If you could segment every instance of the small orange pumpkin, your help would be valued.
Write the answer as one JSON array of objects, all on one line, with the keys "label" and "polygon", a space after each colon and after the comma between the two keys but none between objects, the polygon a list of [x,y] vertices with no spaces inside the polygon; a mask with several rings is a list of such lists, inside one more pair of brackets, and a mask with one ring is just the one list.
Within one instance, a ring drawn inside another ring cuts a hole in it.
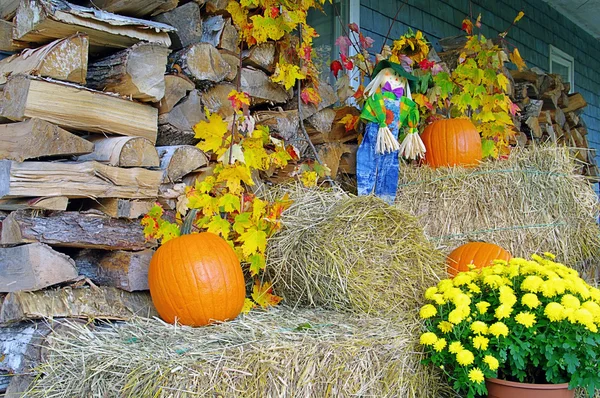
[{"label": "small orange pumpkin", "polygon": [[482,148],[481,137],[473,124],[469,119],[461,118],[455,119],[444,119],[435,121],[426,127],[421,135],[426,150],[424,162],[432,168],[447,166],[475,166],[479,164],[482,158]]},{"label": "small orange pumpkin", "polygon": [[480,242],[469,242],[457,248],[450,253],[447,258],[447,272],[453,278],[458,272],[469,271],[468,265],[472,264],[479,269],[491,265],[493,260],[499,259],[508,261],[513,257],[510,253],[501,247],[492,243]]},{"label": "small orange pumpkin", "polygon": [[224,239],[212,233],[205,232],[196,234],[183,235],[168,241],[158,248],[151,260],[148,274],[150,291],[153,303],[162,319],[173,324],[177,318],[178,323],[190,326],[203,326],[216,321],[232,320],[238,316],[242,309],[245,298],[245,283],[242,269],[237,255]]}]

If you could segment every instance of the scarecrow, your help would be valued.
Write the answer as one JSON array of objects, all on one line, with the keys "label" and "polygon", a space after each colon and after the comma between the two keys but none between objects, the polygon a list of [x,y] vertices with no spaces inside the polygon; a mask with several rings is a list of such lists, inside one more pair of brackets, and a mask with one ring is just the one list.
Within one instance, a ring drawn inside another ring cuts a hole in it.
[{"label": "scarecrow", "polygon": [[[411,84],[416,84],[418,78],[409,73],[399,64],[384,60],[378,63],[373,72],[371,81],[365,90],[365,96],[368,97],[360,117],[367,122],[363,139],[357,152],[357,182],[359,195],[368,195],[373,193],[390,204],[394,202],[398,183],[399,167],[399,154],[409,159],[416,159],[423,156],[425,148],[419,136],[417,129],[419,118],[418,108],[411,96]],[[407,131],[401,134],[401,145],[398,141],[400,129],[406,127]]]}]

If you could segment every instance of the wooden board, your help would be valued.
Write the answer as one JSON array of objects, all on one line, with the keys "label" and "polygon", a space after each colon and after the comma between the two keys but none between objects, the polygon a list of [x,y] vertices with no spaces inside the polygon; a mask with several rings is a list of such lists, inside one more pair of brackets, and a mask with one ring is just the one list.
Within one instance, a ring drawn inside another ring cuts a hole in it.
[{"label": "wooden board", "polygon": [[26,48],[31,47],[28,43],[13,40],[12,32],[13,30],[13,23],[8,21],[0,20],[0,51],[14,52],[19,51]]},{"label": "wooden board", "polygon": [[29,209],[63,211],[67,209],[68,203],[68,197],[57,196],[55,197],[20,198],[8,199],[0,199],[0,210],[9,211]]},{"label": "wooden board", "polygon": [[101,133],[110,133],[129,136],[138,136],[146,138],[152,142],[156,142],[158,112],[156,108],[121,98],[117,96],[94,91],[72,84],[52,82],[28,76],[18,75],[10,78],[5,86],[0,103],[0,116],[15,121],[22,121],[29,118],[37,117],[48,121],[69,130],[77,130]]},{"label": "wooden board", "polygon": [[132,221],[123,219],[111,218],[97,213],[63,212],[57,212],[41,215],[30,211],[18,210],[10,214],[3,222],[0,244],[11,245],[39,242],[62,247],[90,248],[112,250],[142,250],[153,247],[157,244],[153,241],[146,241],[143,232],[143,228],[137,219]]},{"label": "wooden board", "polygon": [[164,172],[163,183],[176,182],[180,180],[184,176],[189,173],[207,165],[208,163],[208,157],[201,150],[194,146],[186,145],[170,146],[157,147],[160,158],[160,167]]},{"label": "wooden board", "polygon": [[148,268],[155,250],[147,250],[135,252],[122,251],[82,250],[75,258],[75,263],[80,274],[86,276],[97,285],[114,287],[131,292],[138,291],[148,290]]},{"label": "wooden board", "polygon": [[6,293],[20,291],[34,291],[77,278],[78,274],[75,263],[69,256],[55,251],[47,245],[39,243],[34,243],[21,246],[8,248],[0,248],[0,293]]},{"label": "wooden board", "polygon": [[165,87],[165,94],[158,104],[158,113],[161,115],[170,112],[177,103],[186,97],[187,93],[194,89],[194,84],[188,79],[181,75],[164,75]]},{"label": "wooden board", "polygon": [[89,0],[86,5],[90,7],[96,7],[105,11],[117,14],[140,18],[155,15],[174,9],[178,4],[179,0]]},{"label": "wooden board", "polygon": [[170,50],[162,45],[154,43],[139,43],[131,47],[91,63],[88,68],[87,79],[87,86],[96,90],[113,92],[145,102],[158,102],[163,98],[165,91],[165,83],[164,76],[166,69],[167,60]]},{"label": "wooden board", "polygon": [[95,9],[74,5],[62,0],[30,0],[21,2],[17,11],[13,38],[17,40],[38,43],[46,43],[58,38],[62,38],[78,32],[88,34],[92,53],[102,52],[109,48],[127,48],[141,41],[156,43],[169,47],[171,43],[168,33],[175,29],[170,26],[156,22],[137,19],[109,13],[98,13]]},{"label": "wooden board", "polygon": [[219,52],[215,47],[208,43],[197,43],[184,48],[169,55],[169,66],[170,70],[179,70],[186,76],[200,86],[210,85],[210,83],[217,83],[223,80],[230,72],[230,65],[224,61]]},{"label": "wooden board", "polygon": [[106,198],[104,199],[99,199],[92,204],[91,208],[98,210],[109,216],[117,218],[136,219],[146,214],[153,206],[156,200],[134,200],[110,198]]},{"label": "wooden board", "polygon": [[139,137],[105,137],[98,135],[97,136],[85,137],[93,144],[94,148],[92,153],[78,157],[77,161],[97,161],[111,166],[120,167],[158,167],[160,163],[157,151],[152,142],[145,138]]},{"label": "wooden board", "polygon": [[33,319],[50,318],[73,318],[119,320],[127,320],[135,316],[149,317],[158,316],[151,300],[150,294],[146,292],[138,292],[132,293],[109,287],[87,288],[71,288],[67,287],[59,290],[48,290],[36,292],[18,292],[7,294],[0,313],[0,323],[4,324]]},{"label": "wooden board", "polygon": [[52,78],[76,83],[85,84],[88,59],[88,39],[86,35],[82,34],[76,34],[66,38],[56,40],[44,46],[34,49],[25,50],[20,54],[16,54],[0,61],[0,85],[5,84],[8,76],[19,74],[28,74]]},{"label": "wooden board", "polygon": [[177,50],[202,41],[202,20],[200,7],[197,3],[191,2],[156,16],[152,20],[172,26],[178,30],[169,34],[172,42],[171,48]]},{"label": "wooden board", "polygon": [[3,160],[0,164],[0,198],[65,196],[71,198],[98,198],[109,197],[138,199],[155,198],[163,175],[163,171],[155,171],[138,168],[125,169],[112,167],[96,162],[58,162],[54,163],[44,162],[18,162]]},{"label": "wooden board", "polygon": [[0,159],[8,159],[18,161],[35,158],[50,156],[69,156],[90,153],[94,150],[94,144],[63,129],[41,119],[34,118],[22,122],[0,125]]}]

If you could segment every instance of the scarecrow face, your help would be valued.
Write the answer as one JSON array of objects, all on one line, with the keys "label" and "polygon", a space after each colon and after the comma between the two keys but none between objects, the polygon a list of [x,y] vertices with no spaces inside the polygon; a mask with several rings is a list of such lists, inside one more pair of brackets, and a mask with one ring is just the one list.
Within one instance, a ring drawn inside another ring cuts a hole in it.
[{"label": "scarecrow face", "polygon": [[400,87],[402,87],[405,83],[405,78],[399,75],[391,68],[387,68],[381,71],[384,75],[384,78],[382,83],[384,84],[389,81],[393,89]]}]

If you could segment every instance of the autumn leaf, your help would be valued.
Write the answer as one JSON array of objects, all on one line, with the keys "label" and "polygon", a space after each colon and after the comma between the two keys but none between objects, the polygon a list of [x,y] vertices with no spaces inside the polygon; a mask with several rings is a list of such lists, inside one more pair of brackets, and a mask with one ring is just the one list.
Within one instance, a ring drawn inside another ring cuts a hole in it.
[{"label": "autumn leaf", "polygon": [[308,188],[313,187],[315,187],[317,184],[318,177],[316,172],[311,170],[309,171],[305,171],[301,174],[300,179],[300,180],[304,186]]},{"label": "autumn leaf", "polygon": [[330,65],[330,69],[334,75],[334,76],[337,80],[339,72],[339,71],[343,69],[343,67],[340,61],[336,60],[333,60]]},{"label": "autumn leaf", "polygon": [[501,74],[497,74],[497,80],[498,84],[503,91],[506,91],[507,89],[509,84],[509,80],[508,79],[504,74],[500,73]]},{"label": "autumn leaf", "polygon": [[251,276],[254,276],[258,274],[263,270],[265,269],[266,265],[266,261],[264,255],[260,254],[253,254],[248,258],[249,268]]},{"label": "autumn leaf", "polygon": [[267,235],[265,231],[260,230],[255,227],[251,227],[248,229],[238,237],[237,241],[241,243],[241,246],[244,256],[248,257],[256,253],[264,253],[266,249],[267,241]]},{"label": "autumn leaf", "polygon": [[247,298],[245,298],[244,304],[242,308],[241,313],[246,314],[248,314],[256,305],[251,299]]},{"label": "autumn leaf", "polygon": [[228,99],[234,109],[238,110],[242,109],[244,105],[249,106],[250,104],[250,98],[248,94],[244,92],[239,92],[235,90],[231,90],[229,94],[228,95]]},{"label": "autumn leaf", "polygon": [[356,33],[360,33],[360,31],[359,26],[355,23],[350,23],[348,26],[350,30]]},{"label": "autumn leaf", "polygon": [[270,282],[266,282],[262,283],[257,279],[253,287],[252,295],[252,299],[259,305],[263,308],[267,308],[271,306],[276,306],[283,299],[273,294],[272,286]]},{"label": "autumn leaf", "polygon": [[336,39],[334,44],[338,46],[341,54],[343,55],[341,56],[347,56],[348,54],[348,50],[352,43],[348,36],[340,36]]},{"label": "autumn leaf", "polygon": [[234,231],[241,235],[242,234],[249,228],[254,224],[250,221],[251,213],[249,212],[245,212],[239,214],[235,216],[233,227]]},{"label": "autumn leaf", "polygon": [[313,88],[308,87],[310,88],[304,88],[301,93],[301,97],[302,101],[306,104],[312,103],[315,105],[319,105],[320,101],[321,103],[321,98],[317,91]]},{"label": "autumn leaf", "polygon": [[525,15],[523,11],[520,11],[514,19],[513,22],[513,24],[515,24],[522,19],[524,15]]},{"label": "autumn leaf", "polygon": [[242,182],[250,186],[254,185],[250,172],[247,166],[242,164],[237,163],[232,165],[226,165],[219,169],[217,178],[217,182],[225,182],[229,190],[233,194],[239,194],[243,192]]},{"label": "autumn leaf", "polygon": [[239,212],[241,207],[240,197],[229,193],[227,193],[217,199],[218,206],[223,209],[223,211],[230,213],[235,211]]},{"label": "autumn leaf", "polygon": [[349,132],[353,130],[356,130],[357,125],[360,120],[360,115],[356,115],[348,114],[338,121],[339,124],[344,124],[346,133],[347,132]]},{"label": "autumn leaf", "polygon": [[209,232],[222,236],[224,239],[228,239],[230,231],[230,224],[227,220],[222,218],[219,214],[213,216],[207,226]]},{"label": "autumn leaf", "polygon": [[468,17],[464,19],[463,20],[461,29],[465,31],[468,35],[471,35],[473,31],[473,24],[469,18]]},{"label": "autumn leaf", "polygon": [[476,21],[475,25],[477,28],[481,28],[481,13],[480,13],[477,18]]},{"label": "autumn leaf", "polygon": [[518,49],[516,47],[510,55],[509,54],[510,61],[516,65],[519,71],[521,71],[526,68],[526,65],[520,54]]},{"label": "autumn leaf", "polygon": [[498,157],[498,149],[494,141],[492,140],[486,139],[482,139],[482,154],[483,158],[489,158],[487,157],[496,158]]},{"label": "autumn leaf", "polygon": [[206,193],[202,194],[198,193],[190,195],[188,198],[188,207],[192,209],[200,209],[201,213],[207,216],[211,216],[219,211],[218,199]]},{"label": "autumn leaf", "polygon": [[259,222],[262,218],[264,214],[267,207],[267,202],[258,198],[254,198],[253,202],[252,203],[252,221],[256,224],[260,223]]},{"label": "autumn leaf", "polygon": [[197,147],[205,152],[213,152],[220,155],[224,152],[223,145],[223,141],[225,136],[228,131],[228,125],[219,114],[213,113],[208,116],[208,120],[204,121],[201,121],[193,127],[195,134],[195,138],[201,139],[201,142],[197,144]]},{"label": "autumn leaf", "polygon": [[284,62],[279,61],[276,66],[275,73],[271,76],[271,80],[282,85],[288,90],[295,86],[296,79],[303,79],[306,77],[300,70],[299,66]]}]

